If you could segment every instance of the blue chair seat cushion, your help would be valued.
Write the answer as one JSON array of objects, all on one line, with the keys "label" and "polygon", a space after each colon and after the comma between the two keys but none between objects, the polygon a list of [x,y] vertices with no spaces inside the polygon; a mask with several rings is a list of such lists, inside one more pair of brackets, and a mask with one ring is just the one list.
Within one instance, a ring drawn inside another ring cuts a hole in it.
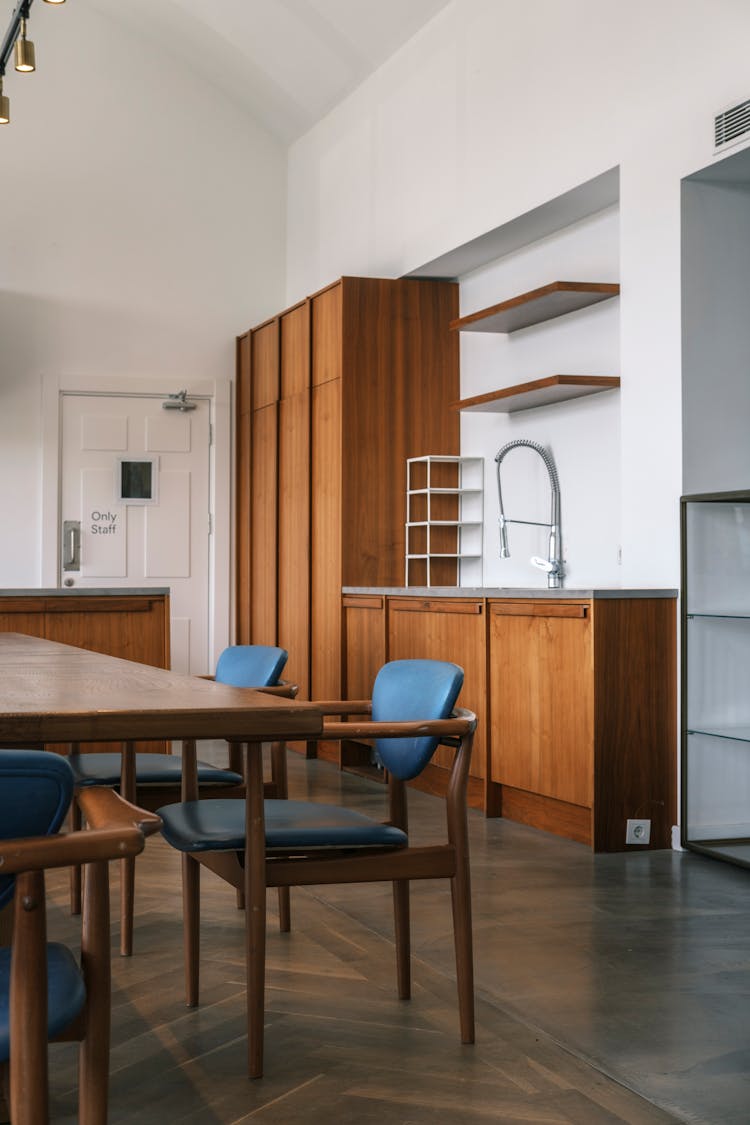
[{"label": "blue chair seat cushion", "polygon": [[[380,823],[355,810],[316,802],[267,799],[264,804],[267,850],[374,847],[403,848],[409,843],[406,834],[398,828]],[[157,810],[163,821],[162,833],[169,843],[177,849],[186,852],[225,850],[245,850],[245,800],[208,799],[167,806]]]},{"label": "blue chair seat cushion", "polygon": [[[77,960],[71,951],[61,944],[49,943],[47,947],[48,1006],[48,1038],[52,1039],[63,1031],[82,1012],[86,997],[85,987]],[[10,1056],[10,982],[11,949],[3,946],[0,950],[0,1061],[7,1061]]]},{"label": "blue chair seat cushion", "polygon": [[[76,786],[104,785],[119,786],[121,775],[121,753],[116,753],[71,754],[67,760],[72,768]],[[180,784],[182,773],[182,760],[180,755],[137,753],[135,757],[136,781],[140,784]],[[241,774],[198,761],[198,784],[237,785],[242,783]]]}]

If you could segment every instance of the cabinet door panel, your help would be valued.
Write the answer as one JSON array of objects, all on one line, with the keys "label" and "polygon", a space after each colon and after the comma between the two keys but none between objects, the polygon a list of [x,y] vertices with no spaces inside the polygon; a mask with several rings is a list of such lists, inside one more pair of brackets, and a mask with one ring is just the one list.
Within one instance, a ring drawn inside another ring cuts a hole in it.
[{"label": "cabinet door panel", "polygon": [[310,396],[307,390],[279,403],[278,613],[278,643],[290,653],[284,677],[298,684],[300,698],[309,698],[310,625]]},{"label": "cabinet door panel", "polygon": [[268,644],[275,645],[277,638],[276,616],[277,594],[276,560],[277,538],[277,468],[278,446],[278,405],[273,404],[253,412],[251,426],[251,516],[250,556],[250,621],[249,636],[242,638],[243,643]]},{"label": "cabinet door panel", "polygon": [[528,603],[515,613],[506,605],[490,606],[491,743],[491,781],[589,808],[593,801],[593,646],[589,616],[571,615],[572,607],[563,605],[564,616],[551,604],[545,614],[544,603]]},{"label": "cabinet door panel", "polygon": [[342,531],[341,485],[342,463],[341,428],[341,380],[335,380],[314,386],[312,391],[311,510],[311,651],[314,655],[311,671],[312,698],[335,699],[341,697],[342,683],[341,549]]},{"label": "cabinet door panel", "polygon": [[343,600],[345,619],[346,653],[346,672],[345,699],[371,699],[373,684],[377,673],[386,660],[386,621],[385,598],[381,596],[346,595]]},{"label": "cabinet door panel", "polygon": [[250,539],[251,517],[251,446],[252,438],[251,385],[251,333],[245,333],[237,342],[236,436],[235,483],[236,506],[235,517],[236,584],[235,590],[237,643],[248,643],[250,635]]},{"label": "cabinet door panel", "polygon": [[281,334],[280,345],[281,350],[280,373],[280,399],[286,399],[304,391],[310,384],[310,306],[308,301],[285,313],[281,318],[280,330]]},{"label": "cabinet door panel", "polygon": [[[458,703],[476,713],[478,721],[473,750],[471,772],[474,777],[485,776],[486,736],[486,617],[484,604],[481,600],[463,599],[447,599],[389,598],[388,603],[388,659],[426,658],[452,661],[464,669],[465,679]],[[449,766],[454,754],[449,748],[439,747],[433,760],[436,765]]]},{"label": "cabinet door panel", "polygon": [[259,327],[252,332],[251,341],[252,396],[251,406],[254,411],[275,402],[279,396],[279,323],[277,318]]},{"label": "cabinet door panel", "polygon": [[312,382],[313,386],[333,380],[339,380],[342,376],[342,287],[339,283],[312,297]]}]

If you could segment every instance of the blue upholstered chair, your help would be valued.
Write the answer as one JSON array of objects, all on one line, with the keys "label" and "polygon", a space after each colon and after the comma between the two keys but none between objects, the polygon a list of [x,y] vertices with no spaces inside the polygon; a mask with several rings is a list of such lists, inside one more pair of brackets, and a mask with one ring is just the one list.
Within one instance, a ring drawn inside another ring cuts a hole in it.
[{"label": "blue upholstered chair", "polygon": [[[126,744],[120,753],[81,753],[78,746],[74,746],[69,757],[77,791],[92,785],[117,787],[126,799],[143,808],[153,809],[182,799],[182,756],[162,753],[136,753],[132,744]],[[218,660],[215,675],[209,678],[232,686],[271,689],[286,695],[294,695],[297,688],[284,684],[279,678],[289,656],[284,649],[266,645],[235,645],[224,650]],[[229,769],[203,762],[197,762],[197,778],[199,797],[222,788],[226,796],[243,797],[244,784],[241,772],[234,767],[239,760],[239,747],[230,745]],[[132,954],[134,902],[134,860],[126,857],[121,865],[121,912],[120,953],[125,956]],[[271,777],[268,793],[282,799],[286,794],[286,767],[285,746],[274,743],[271,753]],[[74,867],[71,877],[71,909],[74,914],[80,911],[80,870]],[[72,828],[81,828],[79,805],[74,801],[72,809]],[[288,893],[285,894],[285,920],[288,927]]]},{"label": "blue upholstered chair", "polygon": [[[398,992],[404,1000],[410,996],[409,883],[410,879],[447,878],[451,884],[461,1035],[466,1044],[474,1041],[473,972],[466,792],[476,718],[470,711],[453,710],[463,681],[463,670],[451,663],[429,660],[400,660],[383,665],[376,678],[372,700],[318,703],[325,715],[337,718],[325,721],[321,739],[373,739],[388,778],[389,817],[382,823],[353,809],[310,801],[268,799],[264,802],[266,845],[265,879],[267,887],[381,881],[393,882]],[[199,864],[205,864],[235,887],[242,889],[251,858],[245,856],[245,802],[211,799],[176,804],[160,809],[165,839],[183,853],[183,885],[187,998],[190,1007],[198,1002]],[[440,743],[455,748],[447,795],[447,834],[440,843],[416,848],[408,843],[407,782],[422,773]],[[262,1074],[264,947],[264,932],[251,931],[252,919],[246,917],[248,980],[248,1059],[251,1078]],[[353,715],[367,716],[354,722]]]},{"label": "blue upholstered chair", "polygon": [[[90,830],[57,835],[68,811],[74,788],[73,773],[66,759],[55,754],[26,750],[2,750],[0,760],[0,908],[15,902],[12,946],[0,947],[0,1063],[10,1069],[10,1109],[13,1125],[44,1125],[48,1120],[47,1042],[51,1040],[80,1040],[79,1119],[93,1125],[106,1125],[110,1026],[110,957],[108,860],[124,854],[134,856],[143,849],[144,835],[159,829],[159,817],[130,806],[110,789],[92,788],[80,797]],[[73,864],[87,864],[80,961],[66,946],[46,942],[45,870]]]}]

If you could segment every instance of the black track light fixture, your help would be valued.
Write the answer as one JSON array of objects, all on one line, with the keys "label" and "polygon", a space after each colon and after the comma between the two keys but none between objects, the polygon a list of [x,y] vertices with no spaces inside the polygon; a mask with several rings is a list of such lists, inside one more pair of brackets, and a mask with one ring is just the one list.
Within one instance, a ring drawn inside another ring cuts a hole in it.
[{"label": "black track light fixture", "polygon": [[[0,46],[0,124],[6,124],[10,121],[9,98],[3,94],[2,85],[11,55],[15,54],[14,68],[21,73],[30,73],[36,69],[35,51],[33,42],[27,36],[27,25],[33,0],[19,0],[14,10]],[[44,0],[49,4],[62,4],[66,0]]]}]

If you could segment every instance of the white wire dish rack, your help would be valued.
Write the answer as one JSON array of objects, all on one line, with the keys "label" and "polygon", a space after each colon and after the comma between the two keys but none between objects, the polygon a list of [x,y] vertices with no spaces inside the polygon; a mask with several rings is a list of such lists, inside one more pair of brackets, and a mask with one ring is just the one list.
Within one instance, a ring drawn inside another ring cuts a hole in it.
[{"label": "white wire dish rack", "polygon": [[417,586],[482,586],[484,458],[430,455],[407,459],[405,584]]}]

